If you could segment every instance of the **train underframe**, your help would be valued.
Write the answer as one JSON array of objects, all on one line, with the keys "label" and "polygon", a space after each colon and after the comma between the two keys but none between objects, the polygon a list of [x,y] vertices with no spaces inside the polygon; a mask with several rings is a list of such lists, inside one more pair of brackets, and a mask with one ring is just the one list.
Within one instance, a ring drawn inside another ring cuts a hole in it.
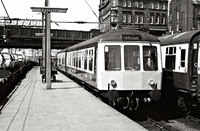
[{"label": "train underframe", "polygon": [[101,96],[102,96],[107,99],[110,105],[118,109],[123,110],[130,110],[135,111],[139,109],[142,104],[148,103],[154,101],[159,101],[161,97],[161,92],[157,90],[148,91],[150,90],[142,91],[134,91],[136,90],[128,91],[121,91],[111,90],[109,91],[105,91],[101,92]]},{"label": "train underframe", "polygon": [[109,105],[118,109],[123,110],[130,110],[135,111],[139,109],[141,104],[149,103],[153,101],[158,101],[162,98],[161,97],[162,92],[159,90],[130,90],[126,91],[116,90],[99,90],[86,82],[79,79],[71,74],[58,69],[60,71],[71,78],[72,79],[82,85],[84,85],[84,87],[90,90],[95,94],[96,94],[100,97],[105,101],[109,103]]},{"label": "train underframe", "polygon": [[200,92],[196,91],[192,91],[179,89],[176,89],[177,95],[177,104],[178,106],[181,110],[183,112],[186,114],[190,114],[193,109],[194,108],[198,107],[199,109],[200,105]]}]

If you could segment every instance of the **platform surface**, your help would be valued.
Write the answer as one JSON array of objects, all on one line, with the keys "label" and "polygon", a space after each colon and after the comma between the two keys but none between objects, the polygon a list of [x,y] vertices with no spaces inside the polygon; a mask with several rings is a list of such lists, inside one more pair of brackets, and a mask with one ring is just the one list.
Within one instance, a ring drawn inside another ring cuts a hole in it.
[{"label": "platform surface", "polygon": [[56,75],[57,82],[52,82],[52,89],[48,90],[46,88],[46,83],[41,82],[41,76],[39,67],[35,67],[28,72],[25,79],[21,83],[2,110],[0,117],[0,131],[142,131],[146,129],[141,126],[98,99],[83,88],[62,74],[58,72],[58,75]]}]

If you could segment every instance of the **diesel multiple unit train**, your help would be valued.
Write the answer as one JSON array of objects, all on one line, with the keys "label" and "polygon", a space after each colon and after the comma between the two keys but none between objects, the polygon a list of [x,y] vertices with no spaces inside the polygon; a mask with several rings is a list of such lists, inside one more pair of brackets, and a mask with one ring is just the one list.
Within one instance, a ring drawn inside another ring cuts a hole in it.
[{"label": "diesel multiple unit train", "polygon": [[129,109],[136,110],[140,104],[140,102],[158,101],[161,97],[162,68],[161,51],[159,39],[156,37],[147,33],[136,30],[128,29],[120,29],[100,35],[88,40],[67,48],[57,53],[57,66],[59,70],[68,75],[75,78],[85,84],[89,87],[97,92],[102,96],[110,101],[114,105],[120,107],[124,109]]},{"label": "diesel multiple unit train", "polygon": [[200,98],[200,54],[199,50],[200,34],[200,30],[192,30],[194,31],[189,31],[175,34],[161,37],[159,39],[161,43],[162,58],[163,68],[163,88],[166,92],[165,94],[169,96],[173,96],[177,97],[176,99],[178,106],[182,108],[185,112],[189,113],[192,106],[199,106]]}]

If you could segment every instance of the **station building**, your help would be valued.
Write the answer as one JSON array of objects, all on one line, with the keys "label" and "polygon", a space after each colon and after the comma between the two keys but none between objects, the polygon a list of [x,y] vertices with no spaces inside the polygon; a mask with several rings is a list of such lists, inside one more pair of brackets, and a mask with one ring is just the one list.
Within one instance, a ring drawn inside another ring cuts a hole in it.
[{"label": "station building", "polygon": [[158,36],[160,36],[164,34],[168,31],[168,21],[167,17],[168,15],[168,0],[100,0],[99,11],[100,31],[103,32],[107,32],[111,30],[114,30],[124,28],[131,28],[148,32],[149,33]]},{"label": "station building", "polygon": [[174,33],[183,32],[187,31],[200,29],[200,0],[171,0],[170,4],[169,5],[169,32],[173,34]]}]

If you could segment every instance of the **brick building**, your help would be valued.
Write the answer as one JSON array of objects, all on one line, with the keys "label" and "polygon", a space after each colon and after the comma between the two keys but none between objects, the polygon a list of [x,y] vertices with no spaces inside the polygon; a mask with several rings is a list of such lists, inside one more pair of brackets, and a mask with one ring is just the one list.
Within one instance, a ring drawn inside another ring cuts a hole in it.
[{"label": "brick building", "polygon": [[171,1],[169,5],[169,32],[172,33],[182,32],[192,30],[200,29],[200,0],[171,0]]},{"label": "brick building", "polygon": [[128,27],[130,28],[142,30],[154,35],[159,36],[166,33],[167,29],[167,20],[168,4],[168,0],[100,0],[99,11],[100,28],[101,32],[108,32],[108,31],[122,28],[126,28]]}]

